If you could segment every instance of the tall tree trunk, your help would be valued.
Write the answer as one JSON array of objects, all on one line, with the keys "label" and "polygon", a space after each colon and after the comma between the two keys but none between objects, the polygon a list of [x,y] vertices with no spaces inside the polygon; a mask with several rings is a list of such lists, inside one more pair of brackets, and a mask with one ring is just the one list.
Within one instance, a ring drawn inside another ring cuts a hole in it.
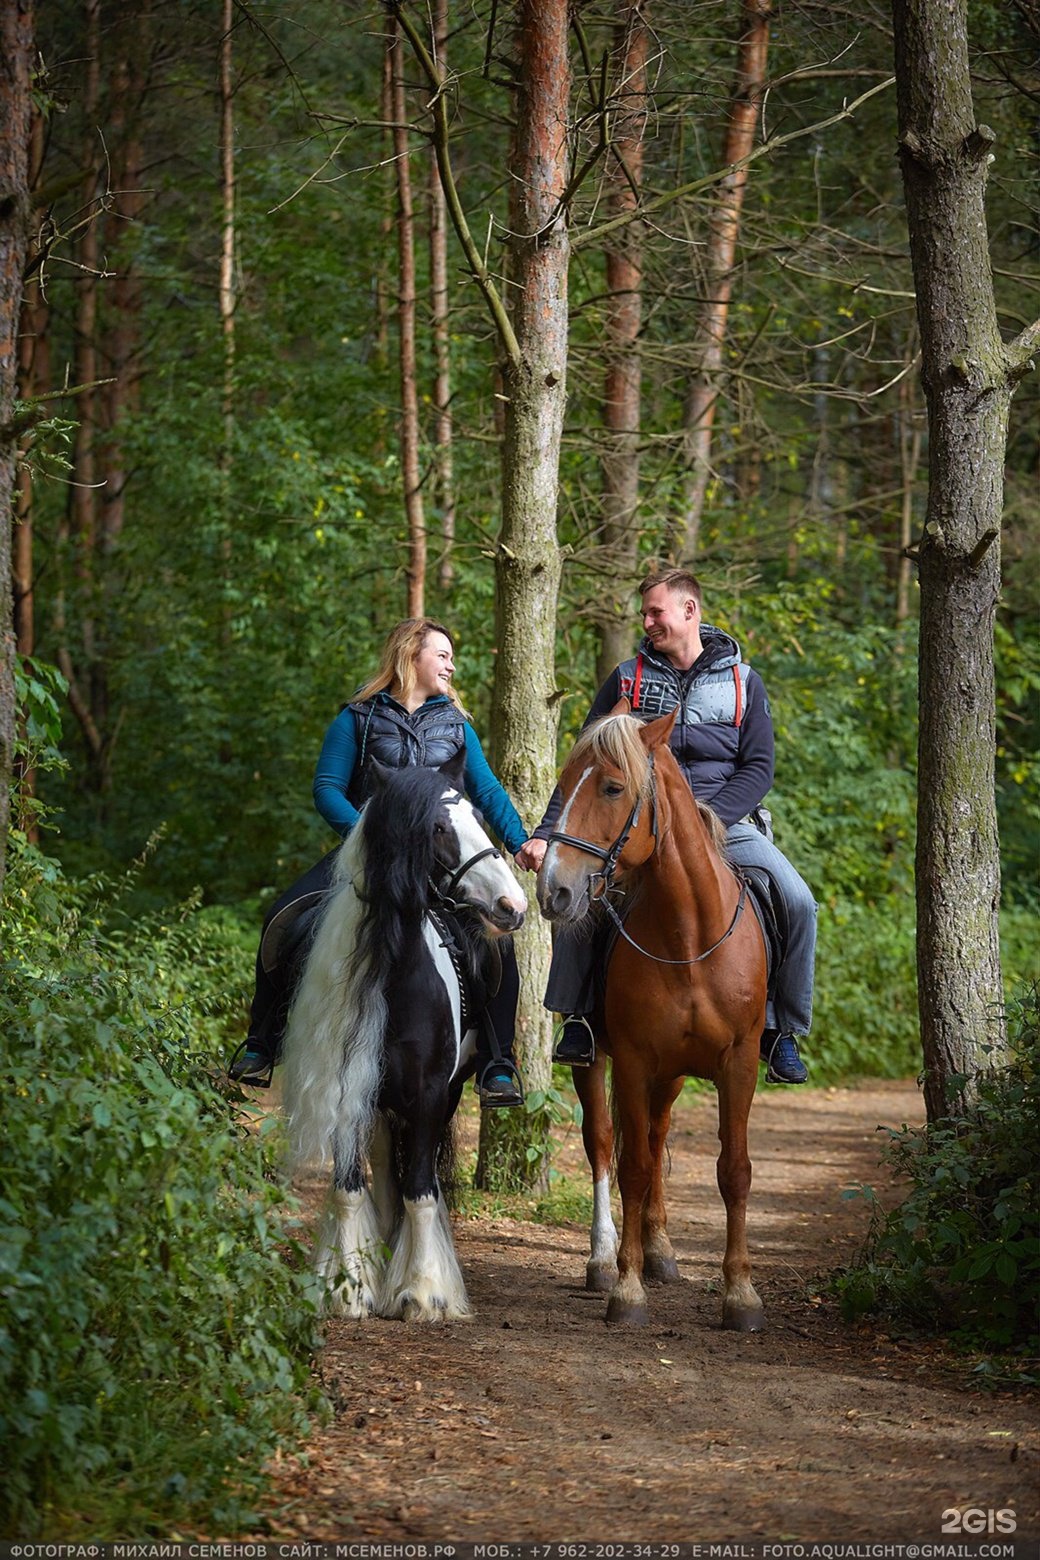
[{"label": "tall tree trunk", "polygon": [[999,333],[988,253],[984,194],[994,135],[974,120],[968,60],[967,0],[894,0],[900,150],[916,293],[929,432],[929,493],[919,560],[921,603],[917,882],[919,1003],[926,1074],[925,1099],[929,1121],[960,1107],[954,1079],[999,1062],[1005,1041],[998,932],[1000,880],[994,786],[995,740],[993,625],[999,586],[1003,470],[1011,396],[1040,340],[1040,323],[1006,346]]},{"label": "tall tree trunk", "polygon": [[387,44],[393,51],[393,136],[398,199],[397,220],[399,268],[398,287],[398,313],[401,395],[401,464],[408,540],[407,613],[411,618],[424,615],[427,544],[421,481],[416,336],[416,281],[413,208],[407,111],[402,65],[395,29]]},{"label": "tall tree trunk", "polygon": [[[94,783],[100,792],[107,787],[106,744],[96,718],[95,553],[97,530],[95,442],[97,419],[98,168],[98,117],[100,70],[100,0],[84,0],[86,54],[83,97],[84,120],[82,228],[76,255],[79,274],[76,316],[75,376],[80,389],[76,404],[77,423],[72,456],[73,470],[65,516],[58,533],[60,575],[53,614],[57,661],[68,683],[68,701],[94,763]],[[77,581],[73,607],[79,621],[77,652],[69,612],[70,575]]]},{"label": "tall tree trunk", "polygon": [[[105,358],[105,381],[99,403],[103,433],[99,438],[99,460],[105,483],[100,492],[100,520],[97,556],[100,612],[94,710],[99,727],[111,737],[113,726],[110,702],[111,638],[121,589],[116,558],[119,540],[124,528],[127,475],[124,423],[137,406],[140,344],[141,288],[133,260],[137,224],[144,205],[142,145],[138,126],[144,90],[148,4],[123,4],[120,8],[115,54],[110,71],[107,128],[113,186],[105,222],[106,267],[113,273],[100,348]],[[107,767],[111,774],[111,750]]]},{"label": "tall tree trunk", "polygon": [[[496,617],[498,654],[492,701],[492,738],[497,771],[525,820],[537,820],[555,781],[557,712],[554,665],[556,615],[561,565],[556,526],[561,438],[566,398],[569,238],[561,200],[567,185],[570,78],[567,0],[519,0],[518,114],[511,172],[518,206],[512,241],[513,321],[517,350],[504,364],[505,404],[502,523],[496,555]],[[538,915],[531,885],[529,919],[517,944],[522,988],[516,1047],[530,1090],[545,1090],[551,1081],[550,1028],[541,1000],[549,951],[548,928]],[[482,1127],[481,1164],[485,1182],[528,1184],[545,1170],[537,1157],[528,1157],[528,1147],[544,1148],[549,1123],[536,1127],[543,1140],[531,1146],[530,1123],[507,1120]]]},{"label": "tall tree trunk", "polygon": [[[13,622],[16,654],[20,661],[32,656],[35,650],[34,544],[33,483],[28,457],[34,434],[30,429],[21,440],[12,549]],[[27,403],[47,388],[49,376],[48,308],[41,284],[39,263],[42,258],[31,238],[27,255],[28,273],[23,293],[18,349],[18,399]],[[30,191],[36,191],[44,158],[45,139],[43,114],[34,107],[30,134],[29,177]],[[20,795],[28,800],[35,796],[36,769],[20,767],[18,777]],[[27,808],[26,835],[35,844],[40,833]],[[39,213],[33,210],[31,227],[35,228]]]},{"label": "tall tree trunk", "polygon": [[[556,528],[560,451],[566,394],[569,242],[563,198],[567,185],[567,137],[570,85],[567,0],[517,0],[519,55],[516,128],[510,170],[512,191],[510,277],[512,312],[506,308],[466,221],[451,166],[449,110],[434,62],[403,0],[393,0],[393,9],[433,88],[434,145],[450,214],[472,275],[487,305],[501,344],[504,409],[502,522],[496,556],[496,637],[498,652],[492,702],[492,745],[497,772],[528,823],[539,817],[555,781],[557,708],[554,669],[555,627],[561,563]],[[530,915],[516,946],[522,984],[516,1050],[530,1090],[545,1090],[551,1081],[550,1025],[541,1001],[549,952],[548,928],[538,915],[532,880],[528,885]],[[527,1184],[544,1174],[549,1125],[545,1117],[514,1119],[520,1112],[491,1112],[482,1123],[478,1176],[486,1184]]]},{"label": "tall tree trunk", "polygon": [[[449,595],[454,579],[455,502],[452,441],[451,363],[447,253],[447,210],[435,154],[431,148],[429,169],[431,300],[436,371],[433,394],[434,424],[434,473],[436,505],[440,513],[441,550],[438,566],[438,583],[445,596]],[[433,19],[436,67],[442,78],[446,75],[446,54],[448,30],[448,0],[436,0]]]},{"label": "tall tree trunk", "polygon": [[[748,170],[742,166],[725,177],[715,196],[708,231],[704,271],[704,300],[695,324],[694,343],[696,367],[690,383],[684,409],[684,458],[687,471],[682,527],[674,530],[670,551],[691,561],[696,555],[707,487],[711,471],[712,431],[717,407],[736,250]],[[765,84],[771,0],[742,0],[744,28],[738,47],[738,63],[723,154],[723,166],[735,163],[751,154],[758,110]]]},{"label": "tall tree trunk", "polygon": [[[615,580],[615,589],[607,589],[606,613],[601,620],[597,672],[600,683],[629,652],[632,638],[632,594],[638,554],[639,437],[641,408],[642,226],[633,221],[610,236],[606,252],[607,309],[605,323],[606,376],[604,402],[606,444],[603,460],[603,543],[609,578]],[[614,48],[620,82],[620,102],[612,143],[614,158],[609,171],[608,212],[632,211],[638,204],[642,180],[644,130],[646,122],[646,68],[648,43],[647,4],[628,4],[615,27]]]},{"label": "tall tree trunk", "polygon": [[[221,652],[228,654],[231,643],[231,578],[233,543],[233,493],[236,398],[236,346],[235,323],[236,301],[236,179],[234,145],[233,33],[235,18],[234,0],[223,0],[222,27],[219,60],[220,125],[219,132],[222,220],[218,299],[223,348],[223,373],[221,407],[220,480],[220,542],[222,582],[218,635]],[[229,763],[232,754],[225,740],[220,755],[222,762]]]},{"label": "tall tree trunk", "polygon": [[31,91],[34,57],[34,15],[31,0],[10,0],[0,8],[0,253],[0,581],[4,581],[2,616],[0,620],[0,894],[4,884],[16,718],[15,684],[15,641],[11,616],[11,539],[19,433],[14,416],[18,377],[17,339],[31,220],[29,165],[32,108]]}]

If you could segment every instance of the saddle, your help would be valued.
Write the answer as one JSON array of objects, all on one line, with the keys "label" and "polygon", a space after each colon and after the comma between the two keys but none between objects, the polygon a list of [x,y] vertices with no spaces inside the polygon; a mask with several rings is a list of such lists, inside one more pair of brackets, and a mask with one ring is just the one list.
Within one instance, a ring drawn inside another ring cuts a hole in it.
[{"label": "saddle", "polygon": [[789,936],[789,913],[783,895],[766,870],[761,867],[746,865],[739,869],[739,874],[748,884],[750,902],[762,929],[767,955],[767,989],[771,1000],[774,994],[774,976],[782,960]]}]

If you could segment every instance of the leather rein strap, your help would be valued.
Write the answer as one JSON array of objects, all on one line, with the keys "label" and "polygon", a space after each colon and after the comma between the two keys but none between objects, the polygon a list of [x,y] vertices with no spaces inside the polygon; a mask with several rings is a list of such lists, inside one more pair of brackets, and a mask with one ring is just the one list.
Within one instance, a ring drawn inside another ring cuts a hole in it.
[{"label": "leather rein strap", "polygon": [[[636,942],[625,929],[622,919],[608,897],[610,891],[617,892],[613,884],[613,878],[625,845],[638,822],[644,798],[642,793],[637,799],[621,832],[612,845],[606,850],[589,841],[561,832],[553,832],[548,837],[548,842],[569,845],[604,862],[603,871],[590,875],[590,884],[599,879],[602,888],[597,897],[614,922],[619,934],[637,951],[654,962],[669,965],[692,965],[707,959],[734,933],[746,907],[748,891],[747,880],[737,872],[740,888],[737,905],[729,927],[717,941],[701,953],[689,959],[666,959],[653,954]],[[651,768],[649,792],[651,797],[652,815],[651,827],[656,851],[658,836],[655,775],[653,753],[649,760]]]}]

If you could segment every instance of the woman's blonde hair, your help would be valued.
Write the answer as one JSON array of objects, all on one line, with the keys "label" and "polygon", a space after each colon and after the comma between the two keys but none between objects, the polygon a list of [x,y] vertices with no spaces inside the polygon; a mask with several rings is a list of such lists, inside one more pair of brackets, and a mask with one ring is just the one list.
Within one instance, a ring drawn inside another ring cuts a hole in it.
[{"label": "woman's blonde hair", "polygon": [[[416,678],[415,663],[431,632],[445,635],[454,652],[454,640],[449,630],[437,621],[424,617],[402,620],[390,631],[384,644],[378,668],[374,676],[361,687],[354,696],[358,702],[395,686],[403,700],[407,700],[413,691]],[[449,687],[446,696],[464,713],[463,706],[453,688]]]}]

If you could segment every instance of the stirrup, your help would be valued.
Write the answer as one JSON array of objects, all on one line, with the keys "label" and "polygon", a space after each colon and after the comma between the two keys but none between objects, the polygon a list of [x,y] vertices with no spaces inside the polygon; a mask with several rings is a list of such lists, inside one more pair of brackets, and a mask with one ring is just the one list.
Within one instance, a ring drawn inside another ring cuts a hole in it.
[{"label": "stirrup", "polygon": [[[507,1057],[491,1058],[482,1069],[477,1080],[476,1087],[482,1109],[503,1108],[513,1108],[523,1105],[525,1097],[520,1073],[515,1063]],[[515,1081],[515,1086],[510,1094],[488,1092],[485,1088],[484,1081],[492,1071],[507,1071]]]},{"label": "stirrup", "polygon": [[246,1064],[246,1058],[251,1050],[258,1056],[263,1055],[251,1045],[249,1036],[235,1050],[227,1066],[226,1073],[229,1080],[241,1086],[253,1088],[270,1088],[275,1064],[273,1060],[263,1056],[260,1067],[252,1068]]},{"label": "stirrup", "polygon": [[[560,1065],[585,1067],[594,1065],[596,1054],[595,1035],[585,1015],[566,1015],[554,1032],[552,1061]],[[568,1032],[572,1025],[578,1030],[578,1034]]]}]

